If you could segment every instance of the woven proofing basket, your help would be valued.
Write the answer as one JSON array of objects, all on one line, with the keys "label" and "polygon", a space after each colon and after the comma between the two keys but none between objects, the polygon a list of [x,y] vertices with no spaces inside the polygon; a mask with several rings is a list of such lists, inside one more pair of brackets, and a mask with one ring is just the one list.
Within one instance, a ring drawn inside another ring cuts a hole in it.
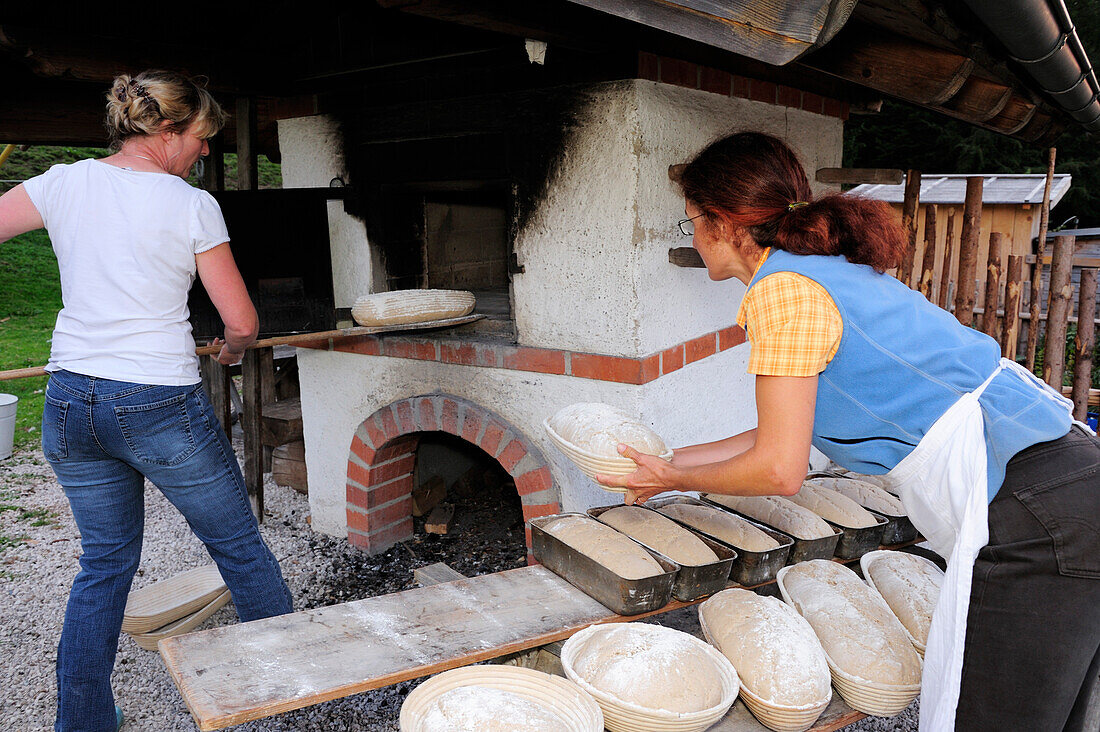
[{"label": "woven proofing basket", "polygon": [[[562,452],[588,477],[594,481],[596,473],[602,473],[612,475],[628,475],[638,469],[637,464],[629,458],[600,456],[573,445],[562,437],[550,426],[549,419],[544,419],[543,424],[545,430],[556,447]],[[667,460],[671,460],[673,453],[669,450],[657,457]],[[625,489],[605,486],[601,485],[605,490],[623,493]]]},{"label": "woven proofing basket", "polygon": [[[566,675],[594,698],[603,711],[605,728],[611,732],[701,732],[716,723],[725,715],[736,700],[740,689],[740,681],[731,663],[720,652],[693,636],[689,636],[714,662],[714,672],[722,680],[723,696],[720,703],[705,710],[679,713],[661,709],[643,707],[629,702],[622,701],[596,688],[576,673],[574,663],[584,648],[585,642],[593,636],[606,631],[609,626],[594,625],[575,634],[563,646],[560,658]],[[691,683],[691,679],[685,679],[684,683]]]},{"label": "woven proofing basket", "polygon": [[[888,553],[889,550],[878,550],[867,554],[860,558],[860,563],[861,569],[866,582],[878,593],[878,589],[874,582],[869,570],[872,564],[879,558]],[[907,636],[922,659],[923,659],[926,647],[925,644],[918,641],[902,623],[902,626]],[[917,557],[935,567],[935,563],[923,557]]]},{"label": "woven proofing basket", "polygon": [[[762,724],[777,732],[803,732],[810,728],[828,706],[831,700],[831,688],[829,695],[822,701],[811,705],[791,706],[774,704],[763,699],[753,693],[742,683],[740,690],[740,696],[745,705]],[[710,645],[717,646],[706,625],[700,606],[698,618],[704,637]]]},{"label": "woven proofing basket", "polygon": [[[904,710],[920,694],[920,683],[900,685],[885,684],[862,679],[840,669],[825,649],[825,654],[834,686],[847,704],[856,710],[874,716],[893,716]],[[783,600],[797,610],[785,586],[784,577],[791,566],[779,570],[777,581]]]},{"label": "woven proofing basket", "polygon": [[500,665],[484,665],[458,668],[435,675],[417,687],[403,702],[399,717],[399,729],[403,732],[420,732],[420,725],[429,707],[441,694],[456,688],[470,686],[481,686],[516,694],[549,709],[567,724],[571,732],[603,732],[604,721],[601,709],[589,694],[568,680],[531,669]]}]

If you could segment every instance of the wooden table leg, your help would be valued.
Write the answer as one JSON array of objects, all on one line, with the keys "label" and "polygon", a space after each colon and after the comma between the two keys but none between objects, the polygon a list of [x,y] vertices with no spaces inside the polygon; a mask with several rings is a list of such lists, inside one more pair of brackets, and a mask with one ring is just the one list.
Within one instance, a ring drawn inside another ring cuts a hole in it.
[{"label": "wooden table leg", "polygon": [[245,462],[244,471],[245,481],[254,512],[261,523],[263,518],[263,483],[265,450],[261,440],[262,406],[264,402],[264,382],[273,392],[272,377],[265,378],[265,364],[270,370],[272,362],[271,348],[247,349],[242,362],[242,393],[244,408],[241,418],[241,423],[244,440]]},{"label": "wooden table leg", "polygon": [[200,362],[200,372],[203,385],[224,431],[229,435],[231,427],[231,416],[229,391],[231,385],[228,368],[223,366],[211,357],[201,357]]}]

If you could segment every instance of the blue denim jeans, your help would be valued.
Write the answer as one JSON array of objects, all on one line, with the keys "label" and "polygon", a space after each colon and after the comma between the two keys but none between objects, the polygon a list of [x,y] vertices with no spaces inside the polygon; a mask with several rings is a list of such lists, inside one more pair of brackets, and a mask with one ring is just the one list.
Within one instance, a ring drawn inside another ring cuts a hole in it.
[{"label": "blue denim jeans", "polygon": [[201,386],[165,386],[128,383],[60,371],[53,373],[47,385],[42,430],[42,448],[68,499],[81,536],[80,569],[69,596],[57,659],[58,707],[55,729],[59,732],[114,732],[116,721],[110,683],[127,596],[140,559],[144,525],[144,478],[148,478],[184,516],[193,532],[202,540],[231,592],[240,620],[247,621],[292,612],[291,597],[275,558],[262,540],[250,507],[240,467]]}]

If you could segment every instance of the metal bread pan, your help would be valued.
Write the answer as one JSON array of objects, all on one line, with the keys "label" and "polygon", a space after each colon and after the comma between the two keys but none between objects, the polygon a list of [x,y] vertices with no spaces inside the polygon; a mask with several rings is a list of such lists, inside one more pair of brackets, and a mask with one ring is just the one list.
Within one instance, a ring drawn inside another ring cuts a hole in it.
[{"label": "metal bread pan", "polygon": [[882,543],[883,534],[888,521],[884,516],[872,513],[877,522],[874,526],[861,528],[846,527],[827,521],[833,527],[843,531],[835,550],[835,556],[840,559],[857,559],[868,552],[878,548]]},{"label": "metal bread pan", "polygon": [[873,514],[885,518],[887,522],[882,537],[882,545],[891,546],[916,540],[919,535],[915,527],[909,517],[904,515],[898,516],[887,514],[877,511],[866,509]]},{"label": "metal bread pan", "polygon": [[778,570],[784,566],[795,542],[793,538],[759,522],[730,510],[712,502],[687,496],[676,496],[649,501],[642,505],[654,509],[673,503],[685,503],[709,506],[734,514],[769,535],[778,542],[780,546],[764,551],[753,551],[727,543],[687,525],[680,523],[695,534],[732,549],[736,551],[738,555],[731,568],[729,579],[743,586],[754,586],[773,580]]},{"label": "metal bread pan", "polygon": [[[726,511],[732,513],[769,531],[787,538],[792,544],[786,560],[787,565],[814,559],[831,559],[843,533],[840,528],[830,525],[834,533],[830,536],[813,539],[803,539],[782,532],[778,529],[757,519],[750,517],[735,510],[704,498],[704,502]],[[769,579],[774,579],[774,572]],[[780,566],[774,571],[777,573]]]},{"label": "metal bread pan", "polygon": [[590,521],[595,520],[583,513],[565,513],[531,519],[533,556],[544,566],[619,615],[634,615],[659,609],[670,601],[673,585],[679,566],[662,556],[638,544],[658,562],[665,571],[661,575],[632,580],[621,577],[595,560],[566,544],[545,530],[544,526],[563,516],[574,515]]},{"label": "metal bread pan", "polygon": [[[687,602],[724,590],[731,572],[731,567],[738,557],[738,552],[726,545],[698,532],[691,531],[718,556],[717,561],[701,565],[689,565],[676,562],[663,554],[658,550],[636,539],[640,543],[652,552],[664,557],[680,567],[673,585],[672,593],[675,598]],[[598,520],[601,514],[611,509],[619,507],[623,504],[588,509],[587,514]]]}]

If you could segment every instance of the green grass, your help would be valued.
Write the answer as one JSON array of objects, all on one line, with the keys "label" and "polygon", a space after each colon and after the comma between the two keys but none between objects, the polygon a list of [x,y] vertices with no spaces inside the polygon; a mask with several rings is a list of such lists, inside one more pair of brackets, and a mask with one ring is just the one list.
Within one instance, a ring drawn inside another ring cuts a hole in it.
[{"label": "green grass", "polygon": [[[0,371],[46,365],[50,352],[50,339],[57,313],[61,306],[61,289],[57,264],[46,231],[38,230],[0,244]],[[34,377],[0,382],[0,390],[18,397],[14,442],[17,448],[26,448],[38,442],[46,377]]]}]

